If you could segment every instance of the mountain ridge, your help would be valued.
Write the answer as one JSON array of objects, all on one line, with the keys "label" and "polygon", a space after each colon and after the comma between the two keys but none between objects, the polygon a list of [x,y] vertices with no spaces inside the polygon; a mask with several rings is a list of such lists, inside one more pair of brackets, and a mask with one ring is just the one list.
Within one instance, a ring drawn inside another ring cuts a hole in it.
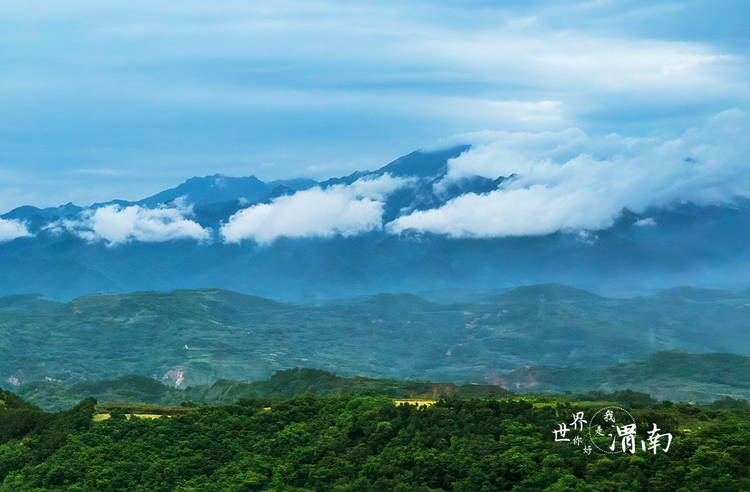
[{"label": "mountain ridge", "polygon": [[[490,237],[463,237],[406,229],[397,233],[390,225],[410,214],[430,213],[463,197],[486,196],[502,188],[510,177],[446,179],[449,162],[467,150],[467,145],[431,152],[415,151],[373,171],[363,171],[317,183],[310,180],[281,180],[264,183],[254,177],[230,178],[217,175],[193,178],[175,187],[135,202],[116,200],[85,208],[69,204],[54,208],[20,207],[0,217],[27,228],[27,235],[0,242],[0,295],[41,293],[52,299],[65,301],[91,293],[189,289],[211,286],[291,303],[312,303],[381,292],[448,292],[460,300],[463,291],[492,291],[522,285],[555,283],[583,287],[594,293],[625,296],[645,294],[677,285],[740,291],[750,289],[750,280],[745,273],[750,262],[750,200],[737,199],[733,206],[699,206],[684,202],[637,212],[623,209],[610,228],[588,231],[557,231],[552,234]],[[316,210],[330,206],[322,216],[315,215]],[[226,232],[231,223],[236,235]],[[346,218],[361,213],[367,216]]]},{"label": "mountain ridge", "polygon": [[[169,381],[179,387],[205,384],[218,380],[254,380],[269,377],[275,371],[302,366],[334,372],[344,377],[396,378],[485,384],[527,367],[564,367],[571,371],[595,371],[618,364],[641,360],[657,352],[732,353],[750,358],[750,346],[746,335],[750,298],[740,293],[729,299],[675,304],[662,302],[657,294],[649,298],[616,299],[581,294],[581,290],[548,285],[518,289],[512,297],[479,298],[454,304],[431,303],[411,294],[383,294],[309,305],[291,305],[219,289],[205,289],[85,296],[63,304],[36,296],[0,297],[0,379],[22,385],[49,379],[70,385],[83,380],[113,379],[127,373]],[[556,298],[540,296],[540,291],[558,293]]]}]

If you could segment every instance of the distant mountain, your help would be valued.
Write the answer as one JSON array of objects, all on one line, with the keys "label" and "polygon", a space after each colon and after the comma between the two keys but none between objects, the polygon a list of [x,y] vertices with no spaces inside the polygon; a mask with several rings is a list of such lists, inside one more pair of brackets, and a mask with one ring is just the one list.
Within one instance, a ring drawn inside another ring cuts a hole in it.
[{"label": "distant mountain", "polygon": [[[608,390],[633,388],[659,396],[661,387],[677,392],[679,372],[659,371],[639,376],[639,386],[625,385],[626,376],[606,368],[642,360],[664,351],[703,354],[730,353],[750,358],[747,328],[750,317],[750,297],[740,294],[715,296],[715,301],[665,303],[663,294],[637,299],[609,299],[559,285],[542,285],[519,288],[494,297],[455,304],[435,304],[409,294],[381,294],[310,306],[292,305],[218,289],[208,289],[84,296],[63,304],[35,296],[0,297],[0,378],[14,388],[41,381],[57,382],[67,387],[82,381],[113,380],[129,373],[151,378],[178,387],[212,384],[218,380],[255,381],[270,377],[276,371],[300,367],[321,369],[347,377],[389,378],[487,384],[544,391],[607,389],[606,381],[619,381]],[[747,390],[747,373],[740,372],[725,380],[726,393],[735,397]],[[672,358],[670,363],[687,375],[692,371],[686,359]],[[716,379],[701,391],[715,396],[720,380]],[[728,364],[711,369],[719,379]]]},{"label": "distant mountain", "polygon": [[523,302],[532,299],[539,299],[540,303],[548,300],[554,302],[566,301],[570,302],[591,301],[600,301],[604,300],[602,297],[591,293],[584,290],[557,284],[545,284],[541,285],[524,286],[513,289],[508,292],[500,294],[492,299],[496,302]]},{"label": "distant mountain", "polygon": [[[737,290],[750,289],[747,267],[750,262],[750,201],[738,198],[731,206],[701,206],[679,202],[668,207],[649,209],[639,215],[624,208],[610,228],[593,231],[559,231],[552,234],[479,238],[404,231],[395,235],[387,226],[400,217],[445,206],[461,196],[490,194],[514,176],[446,178],[450,160],[469,150],[468,145],[448,149],[412,152],[374,171],[362,171],[318,183],[304,179],[263,182],[254,177],[234,178],[217,175],[193,179],[138,202],[116,200],[84,208],[71,204],[50,208],[20,207],[0,217],[25,226],[29,234],[0,243],[0,295],[39,293],[63,302],[87,294],[216,287],[291,303],[313,303],[384,292],[431,293],[437,299],[459,301],[467,292],[490,294],[521,285],[558,283],[609,296],[647,295],[676,285]],[[226,226],[250,214],[253,218],[240,240],[230,241],[224,234]],[[331,206],[325,223],[307,212]],[[291,229],[303,231],[296,236],[288,234]]]},{"label": "distant mountain", "polygon": [[711,289],[702,289],[683,286],[667,289],[656,294],[654,297],[658,299],[669,300],[676,300],[688,302],[714,302],[724,300],[730,300],[738,296],[730,291]]},{"label": "distant mountain", "polygon": [[421,151],[415,151],[392,162],[375,171],[356,172],[348,176],[340,178],[333,178],[320,183],[325,187],[338,184],[351,184],[362,178],[381,176],[387,174],[398,177],[411,177],[424,178],[432,180],[438,180],[445,176],[448,170],[448,160],[457,157],[472,147],[469,145],[463,145],[446,149],[429,152]]},{"label": "distant mountain", "polygon": [[217,174],[216,175],[199,178],[195,177],[176,187],[136,202],[133,204],[149,207],[154,207],[160,204],[170,202],[181,197],[185,197],[187,203],[199,206],[240,200],[244,200],[249,203],[256,202],[273,193],[277,188],[281,187],[296,191],[305,190],[317,185],[316,181],[309,179],[279,180],[266,183],[253,176],[242,178],[227,177]]},{"label": "distant mountain", "polygon": [[40,218],[49,219],[67,216],[74,216],[84,210],[82,207],[78,207],[69,202],[68,204],[58,207],[42,209],[32,206],[24,206],[14,209],[1,217],[5,219],[18,219],[26,221]]},{"label": "distant mountain", "polygon": [[727,397],[746,400],[750,394],[750,357],[727,353],[691,354],[672,352],[658,352],[642,360],[595,370],[584,368],[533,366],[517,370],[495,379],[493,383],[512,388],[519,392],[533,392],[537,393],[570,391],[576,393],[599,391],[609,392],[618,390],[629,389],[649,394],[654,398],[697,403],[707,403]]}]

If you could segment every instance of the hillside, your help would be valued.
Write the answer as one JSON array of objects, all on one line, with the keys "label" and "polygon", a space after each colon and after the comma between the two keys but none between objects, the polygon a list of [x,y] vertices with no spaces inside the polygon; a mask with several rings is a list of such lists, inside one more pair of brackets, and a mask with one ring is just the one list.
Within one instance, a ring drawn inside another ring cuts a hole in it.
[{"label": "hillside", "polygon": [[506,378],[509,372],[529,366],[545,366],[588,370],[641,360],[663,350],[697,354],[726,352],[750,357],[750,344],[746,336],[750,296],[718,292],[703,294],[700,302],[667,293],[645,298],[610,299],[553,284],[519,288],[494,297],[456,304],[437,304],[408,294],[379,294],[317,305],[292,305],[217,289],[207,289],[86,296],[62,304],[36,296],[13,296],[0,299],[0,375],[13,385],[49,380],[71,385],[78,382],[114,379],[130,373],[155,378],[179,387],[211,384],[218,380],[255,381],[270,377],[275,371],[299,367],[319,368],[339,375],[486,384]]},{"label": "hillside", "polygon": [[297,368],[278,371],[266,380],[245,382],[222,379],[212,383],[177,388],[165,381],[138,375],[130,375],[111,380],[84,381],[70,385],[54,381],[37,381],[25,383],[14,390],[25,399],[49,411],[64,410],[91,396],[102,402],[139,402],[162,405],[177,405],[185,401],[227,405],[241,398],[290,398],[303,394],[331,396],[353,393],[374,393],[394,398],[419,398],[434,399],[442,395],[462,397],[481,398],[488,395],[505,396],[515,393],[554,394],[571,393],[585,396],[589,393],[608,394],[611,401],[639,401],[643,399],[632,394],[612,396],[619,392],[634,392],[640,396],[650,395],[658,400],[687,401],[704,404],[727,398],[744,401],[750,397],[750,358],[731,354],[691,354],[660,352],[642,360],[593,370],[567,367],[529,366],[496,377],[487,384],[455,384],[451,382],[439,383],[417,380],[379,379],[358,376],[347,378],[317,369]]},{"label": "hillside", "polygon": [[59,382],[49,381],[32,382],[18,387],[16,391],[25,399],[48,411],[56,411],[68,409],[87,397],[94,397],[100,402],[136,402],[160,405],[175,406],[187,401],[214,404],[230,404],[242,398],[271,399],[287,399],[304,394],[323,396],[332,396],[355,393],[372,393],[395,398],[419,398],[434,399],[443,395],[474,398],[481,398],[488,395],[507,396],[513,394],[502,387],[490,385],[458,385],[451,383],[434,383],[427,381],[405,381],[393,379],[380,379],[361,377],[343,378],[326,371],[303,368],[295,368],[277,372],[266,380],[250,382],[219,380],[210,384],[192,386],[182,389],[145,376],[129,375],[112,380],[84,381],[69,386]]},{"label": "hillside", "polygon": [[[371,392],[322,397],[306,394],[290,399],[241,399],[229,405],[204,405],[188,403],[176,408],[128,404],[98,404],[90,397],[65,412],[50,414],[26,405],[7,410],[0,402],[0,491],[129,490],[169,491],[198,489],[217,492],[258,490],[275,491],[384,490],[430,492],[490,490],[668,490],[743,490],[749,479],[747,401],[724,399],[708,406],[652,401],[647,396],[625,391],[613,394],[591,393],[589,399],[565,395],[491,396],[483,399],[443,396],[427,405],[400,404]],[[626,438],[610,447],[610,436],[597,437],[593,431],[600,422],[606,431],[606,417],[595,418],[606,407],[614,416],[632,419],[634,446],[628,447]],[[284,380],[332,380],[328,374],[294,371],[276,376]],[[5,391],[5,400],[18,398]],[[582,422],[580,428],[570,423],[571,419]]]}]

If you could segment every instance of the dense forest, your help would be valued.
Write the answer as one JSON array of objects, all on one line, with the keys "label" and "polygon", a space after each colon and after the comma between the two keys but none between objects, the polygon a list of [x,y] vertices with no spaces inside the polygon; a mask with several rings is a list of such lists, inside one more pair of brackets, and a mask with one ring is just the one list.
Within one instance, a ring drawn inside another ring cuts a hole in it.
[{"label": "dense forest", "polygon": [[[230,405],[185,404],[158,418],[141,418],[122,406],[99,406],[89,397],[67,411],[47,413],[5,390],[0,397],[0,491],[294,491],[499,491],[717,491],[750,490],[750,408],[746,401],[728,398],[703,407],[667,401],[646,405],[654,400],[639,398],[623,403],[630,392],[619,392],[619,403],[601,392],[588,395],[603,401],[582,401],[573,395],[469,398],[443,396],[430,405],[403,404],[373,392],[323,397],[306,394],[289,399],[241,399]],[[604,408],[618,409],[618,418],[632,415],[634,447],[619,444],[628,437],[614,434],[612,449],[592,447],[582,420],[593,423]],[[662,439],[652,447],[654,432],[656,428]],[[104,411],[109,412],[109,419],[94,418]]]}]

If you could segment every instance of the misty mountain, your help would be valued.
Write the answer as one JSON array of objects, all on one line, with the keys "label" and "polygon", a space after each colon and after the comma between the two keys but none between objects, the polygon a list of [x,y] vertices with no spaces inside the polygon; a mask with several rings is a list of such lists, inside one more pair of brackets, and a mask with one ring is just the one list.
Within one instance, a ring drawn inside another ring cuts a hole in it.
[{"label": "misty mountain", "polygon": [[[239,178],[229,177],[217,174],[200,178],[194,177],[174,188],[166,190],[138,201],[113,200],[94,204],[89,209],[95,209],[110,205],[125,207],[137,206],[151,208],[172,204],[180,199],[194,208],[196,221],[202,224],[218,224],[226,221],[239,210],[260,203],[267,203],[273,199],[317,186],[324,189],[338,185],[350,185],[361,179],[373,179],[387,174],[395,177],[415,178],[421,181],[419,189],[387,198],[387,209],[400,209],[411,205],[415,207],[426,204],[431,208],[445,202],[449,199],[470,192],[486,192],[496,188],[499,182],[479,177],[459,181],[439,197],[432,192],[431,185],[442,180],[446,176],[448,160],[456,157],[472,147],[465,145],[444,150],[429,152],[416,151],[393,162],[375,171],[356,172],[346,177],[329,179],[320,183],[304,178],[263,182],[254,176]],[[42,209],[31,206],[19,207],[0,217],[7,220],[21,220],[29,222],[29,231],[38,235],[50,223],[63,218],[71,218],[87,209],[70,204]]]},{"label": "misty mountain", "polygon": [[490,237],[471,237],[406,230],[395,234],[390,226],[399,218],[448,207],[459,198],[488,196],[515,179],[514,175],[492,177],[471,176],[449,179],[450,161],[468,151],[468,145],[439,151],[410,153],[379,169],[317,183],[311,180],[288,180],[265,183],[254,177],[232,178],[217,175],[191,179],[181,185],[137,202],[113,201],[84,208],[71,204],[53,208],[20,207],[0,217],[8,224],[24,226],[29,233],[0,243],[0,295],[39,293],[61,302],[96,292],[114,293],[215,287],[289,302],[313,302],[385,292],[433,293],[438,299],[459,300],[465,291],[488,293],[521,285],[558,282],[609,296],[645,295],[677,285],[738,290],[750,288],[746,273],[750,260],[750,201],[739,198],[731,205],[699,206],[688,202],[648,209],[639,214],[623,208],[610,227],[598,230],[561,230],[551,234]]},{"label": "misty mountain", "polygon": [[160,204],[170,202],[182,197],[189,203],[198,206],[241,200],[251,203],[256,202],[272,194],[277,188],[281,187],[296,191],[308,189],[318,184],[315,180],[307,179],[279,180],[266,183],[253,176],[242,178],[227,177],[217,174],[216,175],[199,178],[195,177],[172,189],[166,190],[155,195],[133,203],[133,204],[149,207],[154,207]]}]

